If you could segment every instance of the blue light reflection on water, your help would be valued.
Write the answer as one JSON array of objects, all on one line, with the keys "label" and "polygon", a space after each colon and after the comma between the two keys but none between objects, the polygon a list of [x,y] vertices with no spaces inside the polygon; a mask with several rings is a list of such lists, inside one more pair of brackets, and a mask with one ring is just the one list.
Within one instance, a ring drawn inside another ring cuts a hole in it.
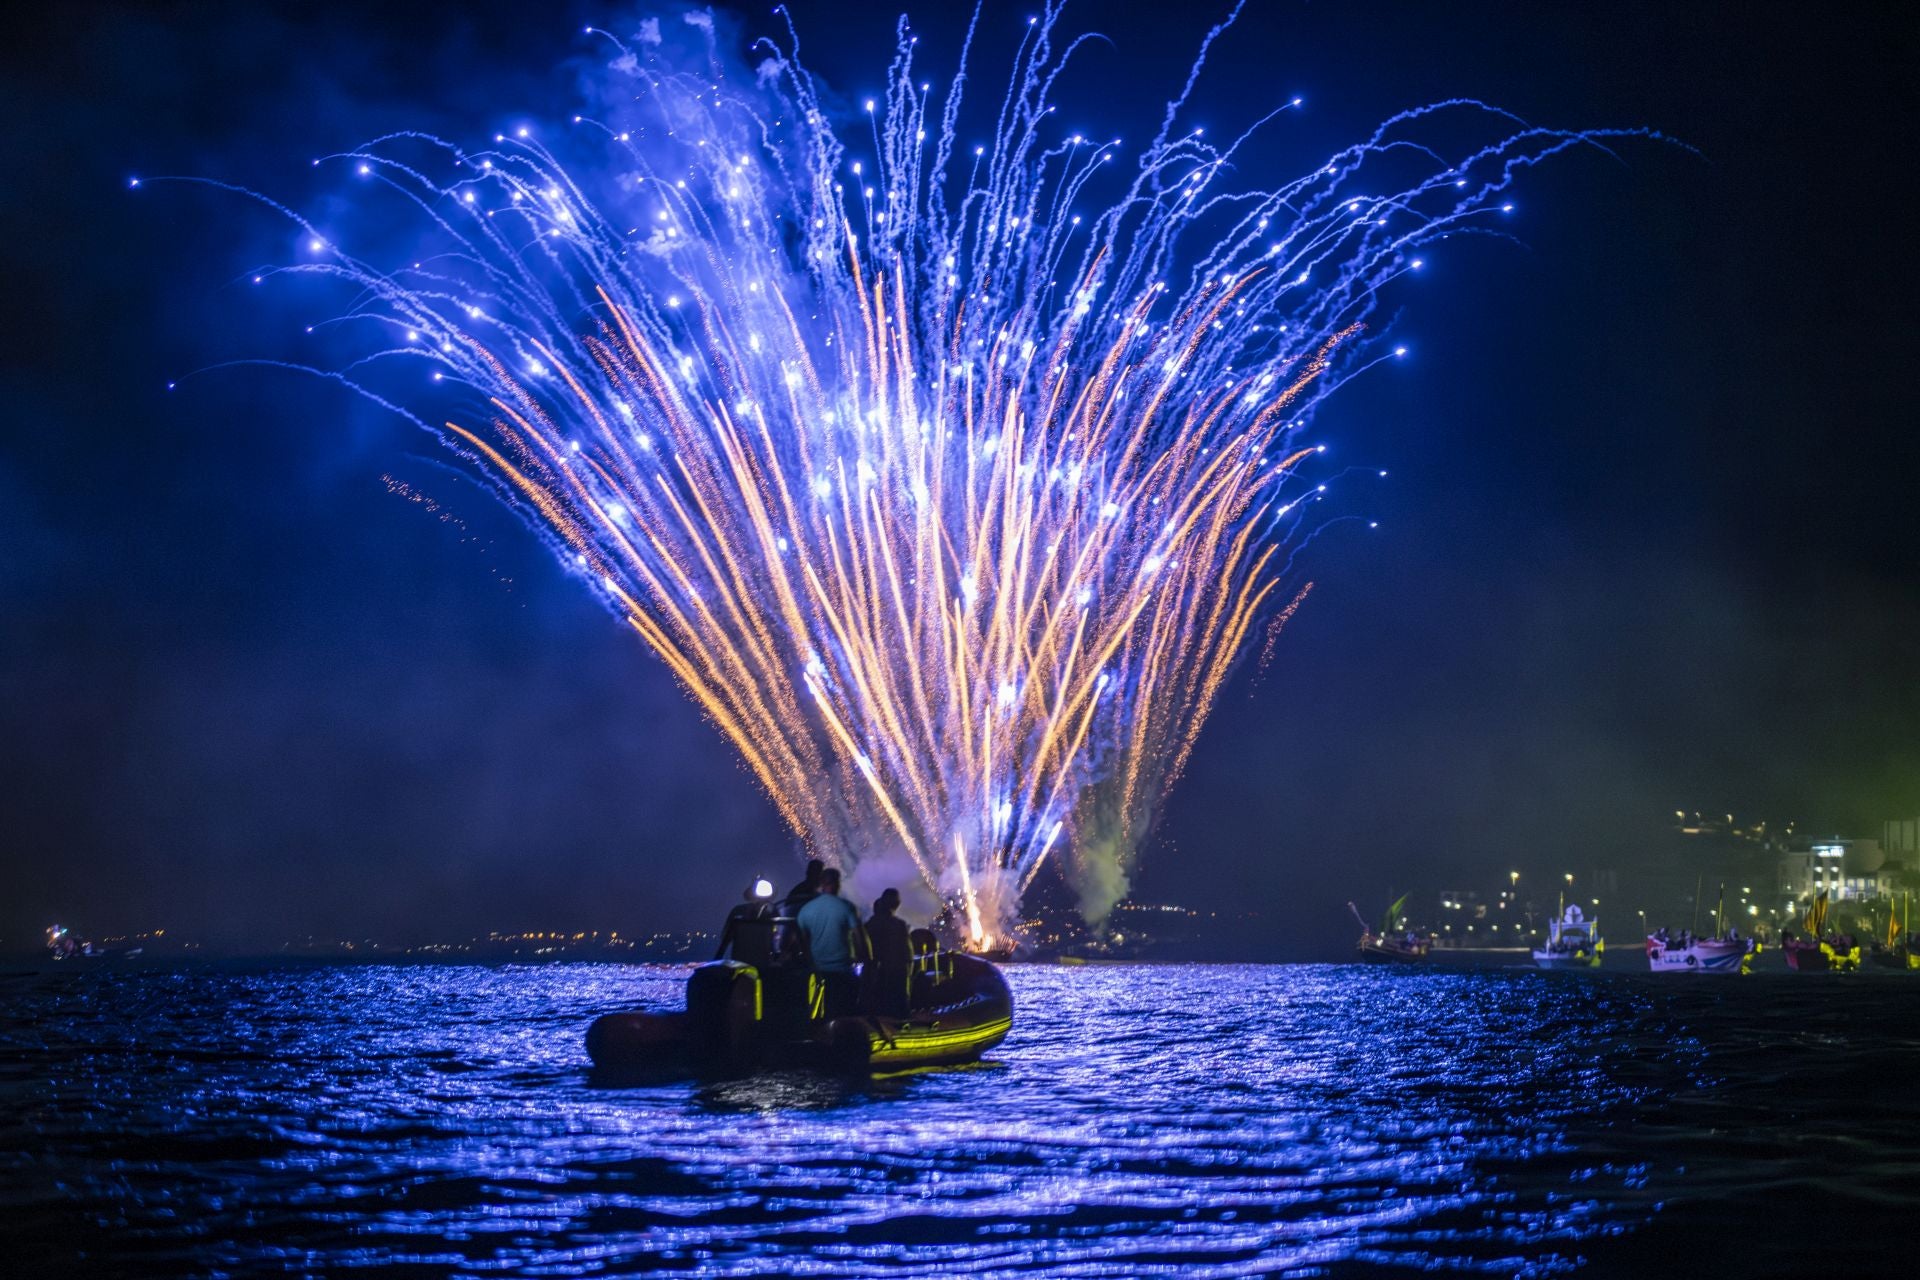
[{"label": "blue light reflection on water", "polygon": [[[1675,980],[1520,972],[1457,974],[1304,966],[1015,967],[1016,1033],[985,1065],[861,1083],[804,1075],[616,1086],[588,1078],[581,1044],[586,1021],[612,1007],[677,1004],[684,968],[549,966],[67,970],[0,981],[0,1206],[15,1259],[145,1275],[389,1269],[433,1276],[672,1271],[713,1275],[1373,1275],[1440,1267],[1492,1274],[1555,1275],[1642,1232],[1677,1194],[1713,1232],[1748,1199],[1756,1167],[1791,1185],[1822,1173],[1821,1156],[1792,1165],[1810,1082],[1840,1099],[1863,1053],[1908,1061],[1920,1043],[1885,1039],[1783,981],[1673,986]],[[1910,1149],[1875,1154],[1869,1191],[1899,1196],[1920,1168]],[[1915,987],[1898,979],[1852,987],[1896,1004],[1888,1023],[1914,1027]],[[1861,1129],[1914,1125],[1912,1110],[1855,1117]]]}]

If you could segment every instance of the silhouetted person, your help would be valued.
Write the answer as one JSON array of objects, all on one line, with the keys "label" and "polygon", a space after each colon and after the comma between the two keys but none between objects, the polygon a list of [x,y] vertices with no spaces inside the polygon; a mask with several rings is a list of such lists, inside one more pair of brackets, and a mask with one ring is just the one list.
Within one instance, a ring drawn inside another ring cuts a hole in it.
[{"label": "silhouetted person", "polygon": [[813,859],[808,862],[803,880],[791,890],[782,901],[781,915],[796,916],[801,908],[820,893],[822,878],[826,870],[824,862],[819,859]]},{"label": "silhouetted person", "polygon": [[744,901],[732,909],[725,922],[714,959],[722,959],[732,948],[734,960],[762,968],[769,963],[773,954],[773,885],[765,879],[757,879],[743,894]]},{"label": "silhouetted person", "polygon": [[871,959],[865,971],[868,1009],[873,1013],[904,1018],[908,1010],[908,988],[912,959],[909,926],[897,916],[901,899],[898,889],[888,887],[874,903],[872,915],[865,926]]},{"label": "silhouetted person", "polygon": [[865,958],[866,942],[856,908],[839,896],[840,874],[836,868],[822,868],[818,894],[805,903],[797,915],[797,927],[805,943],[813,971],[819,976],[825,989],[825,1015],[828,1019],[855,1011],[858,996],[854,966],[856,960]]}]

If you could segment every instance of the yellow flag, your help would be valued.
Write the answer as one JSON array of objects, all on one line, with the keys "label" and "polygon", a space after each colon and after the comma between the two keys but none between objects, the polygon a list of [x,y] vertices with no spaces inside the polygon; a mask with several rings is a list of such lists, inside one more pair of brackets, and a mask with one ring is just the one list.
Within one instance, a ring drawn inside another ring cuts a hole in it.
[{"label": "yellow flag", "polygon": [[1824,925],[1827,912],[1827,893],[1823,890],[1816,898],[1808,914],[1803,922],[1803,926],[1810,937],[1817,940],[1824,931]]}]

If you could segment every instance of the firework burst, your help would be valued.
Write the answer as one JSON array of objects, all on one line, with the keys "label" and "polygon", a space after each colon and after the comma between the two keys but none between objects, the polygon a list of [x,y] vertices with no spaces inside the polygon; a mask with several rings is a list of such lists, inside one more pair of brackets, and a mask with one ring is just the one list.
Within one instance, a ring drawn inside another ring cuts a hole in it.
[{"label": "firework burst", "polygon": [[[1048,860],[1062,864],[1096,917],[1123,891],[1130,859],[1241,653],[1298,605],[1282,552],[1319,487],[1301,477],[1312,415],[1339,383],[1392,354],[1361,332],[1390,280],[1421,267],[1421,245],[1496,220],[1519,168],[1600,135],[1537,129],[1475,103],[1449,102],[1401,114],[1297,181],[1266,189],[1232,185],[1241,138],[1217,145],[1180,121],[1184,93],[1144,148],[1057,129],[1053,85],[1078,43],[1058,44],[1053,10],[1029,25],[994,127],[977,147],[960,143],[965,70],[940,86],[917,79],[905,25],[882,100],[865,103],[846,142],[793,48],[756,45],[753,69],[733,71],[712,44],[697,71],[664,54],[657,23],[624,40],[605,33],[615,105],[573,123],[567,164],[530,128],[476,152],[410,133],[331,158],[408,208],[431,247],[398,267],[367,261],[299,215],[308,259],[278,271],[343,279],[357,293],[347,323],[382,336],[335,376],[434,431],[472,460],[659,657],[734,747],[811,851],[846,863],[902,849],[932,891],[961,908],[977,939],[1002,926]],[[1415,135],[1443,117],[1487,132],[1449,159]]]}]

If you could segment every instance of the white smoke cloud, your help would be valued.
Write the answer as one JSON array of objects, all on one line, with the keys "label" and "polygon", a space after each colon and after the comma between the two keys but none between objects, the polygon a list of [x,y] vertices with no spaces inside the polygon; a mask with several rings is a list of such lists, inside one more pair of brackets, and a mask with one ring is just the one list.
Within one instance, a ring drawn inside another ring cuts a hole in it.
[{"label": "white smoke cloud", "polygon": [[930,925],[943,908],[938,898],[928,886],[906,850],[896,846],[870,851],[843,872],[843,895],[859,909],[863,917],[870,913],[872,901],[888,888],[898,889],[903,899],[899,915],[913,926]]},{"label": "white smoke cloud", "polygon": [[1116,832],[1115,824],[1099,815],[1096,801],[1081,818],[1080,829],[1076,831],[1069,880],[1077,895],[1080,913],[1087,923],[1097,929],[1104,926],[1115,905],[1125,898],[1130,889],[1129,864],[1137,851],[1135,845]]}]

